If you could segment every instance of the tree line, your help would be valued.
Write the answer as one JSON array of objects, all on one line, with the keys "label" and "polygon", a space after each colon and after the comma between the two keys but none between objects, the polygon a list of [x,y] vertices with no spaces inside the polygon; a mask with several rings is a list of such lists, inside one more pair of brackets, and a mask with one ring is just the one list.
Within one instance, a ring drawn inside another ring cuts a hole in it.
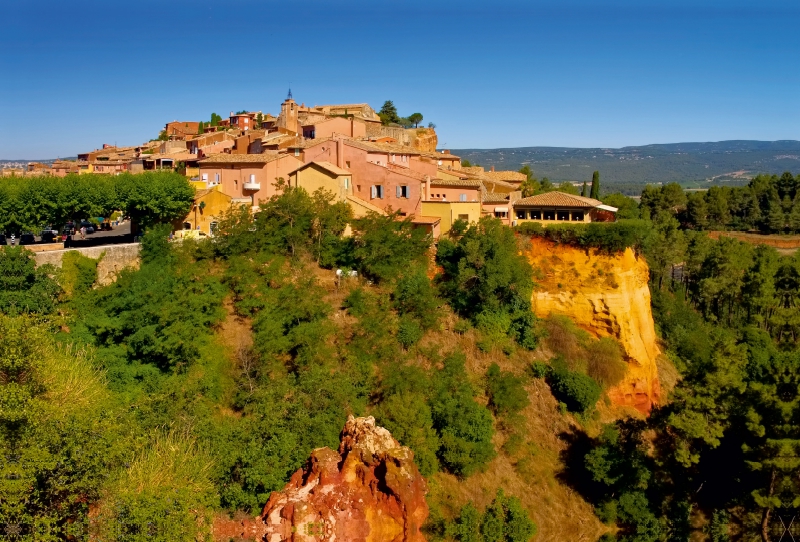
[{"label": "tree line", "polygon": [[0,230],[10,234],[31,231],[37,232],[43,227],[49,225],[59,229],[70,221],[86,220],[92,217],[108,217],[117,210],[135,221],[144,228],[159,222],[170,221],[183,216],[188,212],[194,199],[195,190],[182,175],[171,172],[146,172],[138,174],[123,173],[117,176],[71,174],[62,178],[51,176],[25,177],[9,177],[0,184]]}]

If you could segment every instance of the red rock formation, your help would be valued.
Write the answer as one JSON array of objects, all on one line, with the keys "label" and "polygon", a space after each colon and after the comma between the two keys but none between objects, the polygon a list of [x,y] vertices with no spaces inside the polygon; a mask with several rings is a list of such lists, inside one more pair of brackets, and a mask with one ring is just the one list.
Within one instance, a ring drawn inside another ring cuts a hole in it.
[{"label": "red rock formation", "polygon": [[263,511],[261,520],[240,522],[220,521],[215,526],[215,535],[249,538],[271,542],[426,542],[420,530],[429,513],[425,498],[428,486],[414,464],[412,450],[401,446],[386,429],[376,426],[374,418],[355,418],[351,416],[344,427],[338,453],[326,447],[314,450],[306,465],[295,473],[283,490],[272,494]]}]

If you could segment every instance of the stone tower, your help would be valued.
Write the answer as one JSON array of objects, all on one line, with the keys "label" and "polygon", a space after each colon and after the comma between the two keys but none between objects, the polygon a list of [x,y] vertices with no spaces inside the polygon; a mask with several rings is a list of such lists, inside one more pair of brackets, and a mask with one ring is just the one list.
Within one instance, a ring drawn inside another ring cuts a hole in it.
[{"label": "stone tower", "polygon": [[298,108],[296,103],[293,99],[292,94],[290,89],[287,97],[281,105],[281,112],[276,123],[278,127],[284,128],[295,133],[298,133]]}]

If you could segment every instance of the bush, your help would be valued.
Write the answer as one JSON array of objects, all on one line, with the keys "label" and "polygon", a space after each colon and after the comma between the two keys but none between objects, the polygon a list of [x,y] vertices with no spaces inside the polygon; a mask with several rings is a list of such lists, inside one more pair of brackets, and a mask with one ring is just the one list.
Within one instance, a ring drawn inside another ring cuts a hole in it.
[{"label": "bush", "polygon": [[572,412],[584,413],[594,408],[600,398],[602,390],[598,383],[590,377],[581,373],[570,371],[564,367],[554,369],[551,373],[548,382],[555,397],[566,404],[568,409]]},{"label": "bush", "polygon": [[524,235],[542,237],[554,242],[574,245],[589,248],[595,248],[607,252],[618,252],[630,247],[637,251],[641,249],[650,231],[651,226],[649,221],[641,220],[620,220],[616,222],[596,222],[585,224],[555,224],[544,227],[537,223],[524,223],[515,227],[515,231]]},{"label": "bush", "polygon": [[405,314],[399,320],[397,339],[404,348],[408,348],[418,342],[423,336],[424,332],[419,322]]},{"label": "bush", "polygon": [[489,405],[494,410],[497,415],[517,413],[528,405],[529,401],[527,392],[523,386],[523,379],[516,376],[508,372],[501,371],[498,365],[494,362],[487,371],[487,393],[489,397]]},{"label": "bush", "polygon": [[623,358],[620,346],[614,339],[608,338],[602,338],[599,340],[593,340],[586,346],[587,354],[587,374],[598,382],[606,389],[612,387],[621,382],[625,375],[627,368],[627,364]]}]

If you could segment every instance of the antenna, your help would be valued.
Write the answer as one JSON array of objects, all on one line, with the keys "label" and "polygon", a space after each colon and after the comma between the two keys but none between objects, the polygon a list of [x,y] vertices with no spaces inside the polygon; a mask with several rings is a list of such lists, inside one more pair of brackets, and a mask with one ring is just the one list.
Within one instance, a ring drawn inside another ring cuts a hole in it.
[{"label": "antenna", "polygon": [[289,88],[287,98],[287,100],[293,99],[291,88]]}]

